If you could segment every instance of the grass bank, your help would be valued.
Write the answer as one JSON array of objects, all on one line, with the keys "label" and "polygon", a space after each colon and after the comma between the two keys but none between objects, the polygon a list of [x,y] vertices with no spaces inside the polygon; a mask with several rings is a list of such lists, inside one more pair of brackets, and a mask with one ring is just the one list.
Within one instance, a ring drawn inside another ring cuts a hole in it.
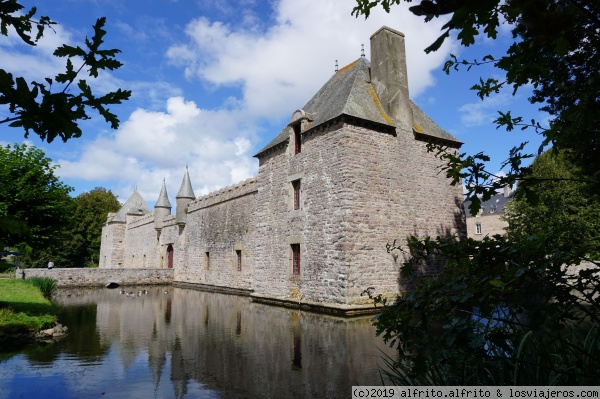
[{"label": "grass bank", "polygon": [[8,279],[0,279],[0,336],[36,331],[53,326],[57,319],[57,308],[47,299],[42,294],[40,290],[24,280]]}]

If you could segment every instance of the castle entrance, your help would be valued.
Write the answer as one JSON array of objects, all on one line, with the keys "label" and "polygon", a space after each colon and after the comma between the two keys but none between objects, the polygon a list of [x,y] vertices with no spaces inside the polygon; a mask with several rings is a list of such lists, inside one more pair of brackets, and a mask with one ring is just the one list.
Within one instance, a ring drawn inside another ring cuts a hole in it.
[{"label": "castle entrance", "polygon": [[173,247],[170,243],[167,248],[168,267],[170,269],[174,268],[173,267],[173,263],[174,253]]}]

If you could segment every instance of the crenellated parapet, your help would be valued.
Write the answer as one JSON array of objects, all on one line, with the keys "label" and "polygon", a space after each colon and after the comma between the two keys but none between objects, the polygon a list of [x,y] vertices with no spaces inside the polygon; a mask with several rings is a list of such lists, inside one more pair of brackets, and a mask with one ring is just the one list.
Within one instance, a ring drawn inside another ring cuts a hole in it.
[{"label": "crenellated parapet", "polygon": [[228,201],[256,192],[258,190],[257,177],[253,177],[244,181],[221,189],[200,197],[196,200],[189,204],[188,213],[195,211]]},{"label": "crenellated parapet", "polygon": [[127,230],[132,229],[152,223],[154,223],[154,214],[146,214],[148,215],[139,216],[134,218],[131,222],[127,223]]},{"label": "crenellated parapet", "polygon": [[176,215],[168,215],[163,221],[163,227],[168,227],[173,226],[177,224]]}]

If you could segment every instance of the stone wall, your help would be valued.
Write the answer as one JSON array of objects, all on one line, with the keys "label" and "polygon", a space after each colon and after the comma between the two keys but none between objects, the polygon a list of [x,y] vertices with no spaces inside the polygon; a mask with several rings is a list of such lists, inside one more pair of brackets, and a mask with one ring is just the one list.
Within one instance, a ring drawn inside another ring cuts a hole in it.
[{"label": "stone wall", "polygon": [[21,269],[24,273],[24,278],[39,277],[49,277],[55,279],[58,287],[103,287],[112,282],[118,283],[120,285],[161,285],[172,284],[173,280],[173,270],[163,269],[110,269],[88,268],[55,268],[53,269]]},{"label": "stone wall", "polygon": [[[503,213],[498,213],[494,214],[486,214],[474,217],[466,217],[468,235],[469,237],[477,240],[481,240],[486,236],[492,236],[497,234],[504,235],[508,226],[508,222],[503,219]],[[477,231],[477,224],[481,225],[481,230],[479,234]]]},{"label": "stone wall", "polygon": [[125,248],[123,268],[158,268],[159,259],[157,234],[154,223],[154,215],[150,214],[139,217],[127,215],[128,220],[127,227],[125,231],[125,240],[127,244]]},{"label": "stone wall", "polygon": [[[102,229],[102,234],[99,264],[99,268],[123,268],[125,246],[124,242],[125,238],[125,223],[114,222],[105,224]],[[109,214],[109,217],[114,216],[114,214]]]},{"label": "stone wall", "polygon": [[[175,281],[227,287],[236,289],[251,290],[253,285],[256,244],[255,220],[254,216],[257,185],[257,178],[252,178],[236,185],[225,188],[205,196],[201,197],[189,204],[186,226],[181,239],[182,245],[179,251],[180,258],[176,265]],[[238,269],[238,256],[241,263]]]},{"label": "stone wall", "polygon": [[[258,241],[255,271],[255,295],[332,303],[357,304],[366,302],[365,290],[373,286],[372,292],[392,295],[402,291],[399,270],[403,259],[387,253],[386,244],[405,245],[409,235],[427,236],[465,235],[461,186],[451,186],[443,174],[438,173],[441,161],[426,149],[427,143],[410,132],[398,130],[396,134],[374,130],[373,126],[361,127],[338,121],[325,128],[305,134],[301,153],[293,154],[292,138],[260,157],[256,219]],[[292,270],[292,244],[300,244],[301,273],[295,277]],[[293,183],[296,179],[301,181],[300,210],[293,210]]]},{"label": "stone wall", "polygon": [[176,215],[169,215],[164,220],[162,230],[161,228],[157,260],[158,259],[158,268],[168,268],[168,247],[172,246],[174,252],[173,265],[176,269],[177,266],[182,260],[181,254],[183,253],[184,238],[185,230],[176,223]]},{"label": "stone wall", "polygon": [[[371,286],[375,294],[394,295],[405,290],[406,284],[400,277],[400,268],[404,260],[401,252],[387,253],[386,244],[394,244],[405,249],[408,237],[413,235],[421,237],[434,236],[464,235],[465,231],[461,187],[450,185],[444,174],[439,173],[440,160],[435,158],[434,153],[427,153],[427,143],[417,138],[413,132],[396,129],[396,136],[367,128],[346,125],[344,142],[339,144],[347,153],[347,178],[351,184],[350,212],[346,213],[344,220],[346,226],[346,256],[348,268],[348,288],[347,297],[349,301],[361,301],[361,293]],[[435,271],[434,264],[420,270],[423,275]]]}]

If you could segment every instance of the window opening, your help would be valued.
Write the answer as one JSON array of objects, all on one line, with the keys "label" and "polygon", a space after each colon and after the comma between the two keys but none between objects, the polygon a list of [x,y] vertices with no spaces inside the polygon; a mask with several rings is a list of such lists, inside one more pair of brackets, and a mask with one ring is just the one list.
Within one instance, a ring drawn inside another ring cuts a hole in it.
[{"label": "window opening", "polygon": [[301,184],[300,180],[296,180],[292,182],[292,183],[294,194],[294,200],[293,209],[295,210],[299,210],[300,208],[300,192]]},{"label": "window opening", "polygon": [[236,250],[237,264],[237,271],[240,272],[242,271],[242,251],[240,250]]},{"label": "window opening", "polygon": [[293,275],[300,275],[301,260],[300,251],[300,244],[291,244],[292,254],[292,261]]},{"label": "window opening", "polygon": [[301,153],[301,129],[300,124],[297,124],[293,126],[294,136],[294,153],[295,155]]}]

